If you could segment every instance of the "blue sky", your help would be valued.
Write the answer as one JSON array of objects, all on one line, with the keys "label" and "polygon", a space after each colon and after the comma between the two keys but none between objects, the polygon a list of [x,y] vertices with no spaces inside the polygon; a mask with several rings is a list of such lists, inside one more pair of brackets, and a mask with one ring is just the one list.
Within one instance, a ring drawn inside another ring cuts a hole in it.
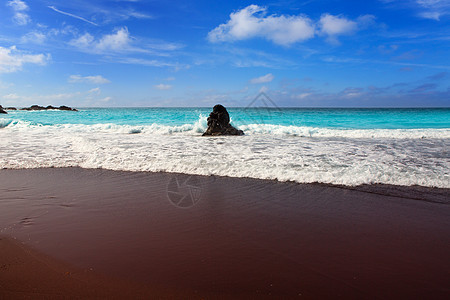
[{"label": "blue sky", "polygon": [[229,106],[246,106],[261,92],[265,92],[279,106],[302,107],[450,107],[450,0],[394,0],[340,1],[336,0],[268,1],[89,0],[54,1],[50,0],[1,0],[0,5],[0,102],[3,106],[54,105],[69,105],[77,107],[102,106],[210,106],[219,103]]}]

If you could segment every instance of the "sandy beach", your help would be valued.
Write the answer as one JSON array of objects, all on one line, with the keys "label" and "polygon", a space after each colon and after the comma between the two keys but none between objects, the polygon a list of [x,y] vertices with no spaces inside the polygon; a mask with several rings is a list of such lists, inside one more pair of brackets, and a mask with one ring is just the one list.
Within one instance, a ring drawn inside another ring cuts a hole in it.
[{"label": "sandy beach", "polygon": [[209,299],[389,299],[450,299],[450,0],[395,0],[215,1],[169,1],[113,0],[106,1],[6,0],[0,3],[0,299]]},{"label": "sandy beach", "polygon": [[223,299],[274,298],[408,298],[447,299],[450,294],[450,225],[449,190],[418,187],[378,186],[342,187],[319,184],[302,184],[253,179],[142,172],[129,172],[74,168],[50,168],[42,169],[0,170],[0,298],[14,299],[33,298],[121,298],[125,296],[163,298]]}]

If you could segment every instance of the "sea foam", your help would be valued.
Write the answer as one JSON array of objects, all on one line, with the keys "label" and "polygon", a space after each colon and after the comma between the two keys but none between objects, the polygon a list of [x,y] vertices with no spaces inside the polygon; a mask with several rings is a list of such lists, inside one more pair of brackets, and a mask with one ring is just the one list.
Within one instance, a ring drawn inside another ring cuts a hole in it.
[{"label": "sea foam", "polygon": [[[323,128],[303,126],[264,124],[247,124],[241,125],[235,124],[232,119],[231,123],[235,126],[244,131],[246,135],[269,135],[305,137],[344,138],[376,138],[399,139],[450,139],[450,129],[444,128],[410,129],[357,129],[335,128]],[[207,117],[200,115],[198,120],[191,124],[177,125],[173,126],[154,123],[150,125],[122,125],[111,123],[106,123],[89,125],[81,124],[67,124],[47,125],[43,124],[11,119],[0,119],[0,128],[8,127],[10,130],[17,131],[36,130],[38,127],[45,131],[50,131],[57,130],[68,133],[73,132],[107,132],[124,134],[129,133],[134,134],[138,133],[150,135],[154,134],[159,135],[183,134],[192,135],[200,135],[207,129]]]},{"label": "sea foam", "polygon": [[264,124],[243,124],[239,126],[247,135],[238,137],[200,137],[206,127],[206,117],[201,115],[196,122],[181,125],[153,124],[149,125],[85,124],[67,124],[47,125],[25,121],[0,119],[0,124],[4,124],[0,130],[0,168],[28,168],[76,166],[86,168],[101,168],[132,171],[161,171],[193,174],[259,178],[304,183],[317,182],[348,185],[382,183],[386,184],[431,186],[449,188],[450,168],[450,129],[344,129]]},{"label": "sea foam", "polygon": [[12,119],[8,119],[0,118],[0,129],[5,127],[9,125],[10,125],[10,124],[12,121]]}]

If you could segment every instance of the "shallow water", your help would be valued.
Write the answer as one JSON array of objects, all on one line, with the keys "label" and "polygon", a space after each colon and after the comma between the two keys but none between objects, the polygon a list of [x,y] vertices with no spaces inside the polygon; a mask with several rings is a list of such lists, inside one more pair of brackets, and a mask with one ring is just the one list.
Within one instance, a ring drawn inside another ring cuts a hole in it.
[{"label": "shallow water", "polygon": [[0,118],[0,154],[0,168],[28,168],[77,166],[85,168],[100,168],[131,171],[162,171],[192,174],[273,179],[303,183],[315,182],[350,185],[381,183],[399,185],[417,185],[446,188],[450,186],[450,109],[284,109],[273,108],[229,108],[233,124],[244,131],[246,135],[241,137],[201,137],[207,126],[206,121],[210,108],[136,108],[82,109],[78,112],[44,111],[39,112],[13,111]]}]

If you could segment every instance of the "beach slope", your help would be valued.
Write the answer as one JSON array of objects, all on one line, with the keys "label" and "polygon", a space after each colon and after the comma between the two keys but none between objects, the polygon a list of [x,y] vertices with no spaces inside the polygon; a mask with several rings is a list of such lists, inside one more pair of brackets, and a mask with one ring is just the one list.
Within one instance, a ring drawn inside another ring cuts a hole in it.
[{"label": "beach slope", "polygon": [[450,223],[449,190],[417,187],[382,186],[341,187],[318,184],[301,184],[253,179],[142,172],[129,172],[74,168],[0,170],[0,230],[3,237],[0,241],[0,296],[10,298],[43,296],[106,297],[117,295],[150,295],[166,298],[183,296],[197,298],[295,298],[301,296],[308,298],[391,298],[406,297],[411,298],[446,299],[450,294],[449,284]]}]

